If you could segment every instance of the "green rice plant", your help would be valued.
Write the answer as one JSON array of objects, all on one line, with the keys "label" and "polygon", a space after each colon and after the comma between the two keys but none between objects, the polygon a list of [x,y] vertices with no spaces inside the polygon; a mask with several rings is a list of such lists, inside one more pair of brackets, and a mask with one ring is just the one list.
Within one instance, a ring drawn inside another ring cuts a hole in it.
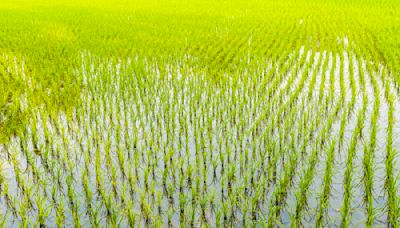
[{"label": "green rice plant", "polygon": [[56,215],[56,222],[58,227],[63,227],[65,223],[64,208],[63,210],[64,206],[64,205],[63,201],[60,201],[58,208],[57,206]]},{"label": "green rice plant", "polygon": [[7,184],[7,180],[5,174],[3,173],[4,167],[4,162],[0,162],[0,194],[2,194],[4,193],[3,190],[4,192],[3,188],[4,188],[3,186]]},{"label": "green rice plant", "polygon": [[170,207],[167,212],[168,224],[168,225],[172,225],[172,217],[174,213],[173,208]]},{"label": "green rice plant", "polygon": [[21,220],[21,226],[25,228],[26,227],[28,227],[30,223],[28,215],[30,208],[30,204],[28,200],[25,197],[20,201],[19,202],[17,214],[20,216]]},{"label": "green rice plant", "polygon": [[326,170],[324,176],[324,185],[322,194],[320,200],[320,207],[317,215],[316,222],[316,226],[321,228],[322,224],[325,211],[328,206],[329,194],[330,196],[331,189],[333,166],[334,159],[334,155],[336,143],[336,141],[332,141],[329,148],[328,153],[328,157],[326,163]]},{"label": "green rice plant", "polygon": [[110,193],[107,198],[104,201],[106,207],[107,215],[107,221],[110,225],[114,227],[119,226],[120,222],[120,218],[119,216],[118,209],[115,205],[113,198],[113,197]]},{"label": "green rice plant", "polygon": [[75,198],[77,198],[72,186],[73,177],[71,176],[67,176],[66,180],[67,190],[68,202],[70,207],[73,220],[74,224],[74,227],[81,227],[81,222],[80,220],[81,214],[79,211],[80,202]]},{"label": "green rice plant", "polygon": [[350,80],[351,96],[351,101],[350,101],[352,108],[356,100],[356,90],[357,92],[356,83],[354,77],[354,69],[353,65],[355,65],[353,62],[353,53],[351,49],[350,48],[350,52],[347,53],[347,57],[349,62],[349,76]]},{"label": "green rice plant", "polygon": [[46,220],[50,213],[52,209],[51,206],[47,205],[45,199],[43,195],[40,194],[35,196],[36,200],[37,212],[37,225],[41,227],[45,227],[46,225]]},{"label": "green rice plant", "polygon": [[126,206],[127,211],[126,214],[127,212],[128,222],[129,226],[134,227],[136,224],[137,215],[132,209],[132,202],[131,202],[127,205],[131,205],[127,207]]},{"label": "green rice plant", "polygon": [[143,214],[143,218],[144,218],[146,224],[151,224],[153,220],[153,213],[150,206],[145,198],[145,197],[144,193],[141,193],[140,200],[140,204],[141,210]]},{"label": "green rice plant", "polygon": [[350,147],[349,147],[344,180],[344,200],[342,210],[342,222],[343,226],[348,227],[350,223],[350,217],[351,204],[350,206],[351,200],[351,188],[352,173],[354,158],[356,151],[357,143],[359,138],[362,134],[363,125],[365,120],[365,112],[367,105],[368,100],[367,96],[364,96],[362,109],[359,110],[357,117],[357,124],[355,127],[350,143]]},{"label": "green rice plant", "polygon": [[0,227],[6,227],[8,223],[7,220],[8,222],[7,217],[8,219],[8,214],[6,213],[5,215],[1,213],[0,216],[1,220],[0,221]]},{"label": "green rice plant", "polygon": [[91,214],[90,218],[91,224],[95,227],[100,227],[101,221],[100,217],[102,212],[100,207],[99,206],[95,206],[90,208],[90,212],[89,213]]},{"label": "green rice plant", "polygon": [[388,219],[390,224],[394,226],[398,226],[399,211],[397,205],[396,207],[398,201],[398,197],[396,193],[396,180],[394,176],[394,169],[393,171],[394,164],[394,160],[396,152],[393,148],[393,125],[394,119],[393,115],[394,111],[394,96],[388,87],[386,87],[386,91],[388,98],[389,109],[388,110],[388,120],[387,133],[386,156],[385,165],[386,169],[385,186],[388,196]]},{"label": "green rice plant", "polygon": [[85,170],[83,173],[82,171],[82,184],[84,189],[86,200],[86,206],[88,210],[89,214],[92,206],[93,196],[92,190],[91,190],[89,185],[88,176]]},{"label": "green rice plant", "polygon": [[[379,116],[380,99],[378,95],[380,94],[379,88],[376,84],[375,78],[372,75],[370,78],[372,82],[374,88],[375,96],[372,116],[371,119],[371,128],[369,144],[370,145],[364,144],[364,155],[363,164],[365,172],[364,176],[365,188],[365,202],[366,200],[368,218],[365,224],[370,227],[373,226],[373,222],[375,218],[374,208],[373,189],[373,185],[374,181],[373,176],[374,171],[373,167],[375,155],[377,135],[377,120]],[[366,96],[365,87],[364,88],[364,96]],[[362,71],[360,75],[365,75]]]}]

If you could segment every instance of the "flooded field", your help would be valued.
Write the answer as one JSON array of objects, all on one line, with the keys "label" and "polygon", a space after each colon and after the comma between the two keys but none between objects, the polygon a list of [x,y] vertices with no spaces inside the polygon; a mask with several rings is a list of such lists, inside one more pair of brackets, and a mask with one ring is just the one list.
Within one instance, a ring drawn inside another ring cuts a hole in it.
[{"label": "flooded field", "polygon": [[[324,14],[311,11],[309,15],[300,10],[285,16],[286,22],[270,24],[257,9],[247,6],[257,14],[251,18],[232,19],[229,15],[244,16],[228,9],[226,15],[215,14],[221,21],[209,16],[205,22],[192,21],[182,15],[165,21],[194,33],[185,41],[170,34],[160,20],[121,10],[128,15],[133,15],[140,25],[152,20],[157,21],[159,28],[149,27],[145,36],[172,48],[156,52],[154,46],[139,48],[144,43],[144,30],[131,39],[137,49],[120,55],[90,46],[101,43],[101,39],[81,44],[84,48],[72,53],[69,66],[61,54],[53,59],[37,60],[37,63],[64,63],[67,70],[45,71],[55,77],[53,82],[33,66],[31,58],[9,51],[0,57],[3,86],[14,81],[26,89],[8,88],[0,127],[8,134],[0,144],[0,225],[6,227],[106,227],[243,227],[264,226],[321,227],[398,226],[400,213],[399,206],[400,94],[397,68],[389,60],[383,62],[368,39],[375,39],[373,35],[362,36],[347,29],[334,33],[334,29],[346,27],[340,23],[330,28],[322,28],[328,20],[316,23]],[[67,24],[63,27],[48,25],[45,35],[60,46],[63,53],[69,49],[62,45],[80,38]],[[120,42],[115,48],[131,47],[117,33],[109,32],[116,36],[105,43]],[[215,41],[196,46],[207,32],[218,35]],[[288,9],[295,3],[279,5],[265,3],[265,9]],[[184,23],[205,25],[198,31],[192,30]],[[347,9],[335,8],[326,3],[325,8],[337,13]],[[155,31],[165,33],[168,38],[148,34]],[[352,18],[351,23],[359,29],[358,18]],[[331,16],[330,20],[342,22],[346,19]],[[103,13],[100,19],[108,18],[107,9]],[[70,109],[59,108],[68,103]],[[176,48],[170,41],[179,42]],[[305,2],[298,6],[310,6]]]}]

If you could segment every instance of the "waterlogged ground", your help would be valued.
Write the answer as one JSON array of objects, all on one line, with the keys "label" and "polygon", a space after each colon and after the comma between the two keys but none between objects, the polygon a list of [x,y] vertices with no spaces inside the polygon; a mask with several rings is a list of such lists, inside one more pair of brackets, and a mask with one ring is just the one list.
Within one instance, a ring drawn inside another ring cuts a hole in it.
[{"label": "waterlogged ground", "polygon": [[[277,59],[256,59],[248,58],[241,60],[246,66],[243,72],[226,72],[221,79],[210,80],[209,73],[196,63],[196,56],[187,55],[178,60],[161,62],[138,55],[124,59],[112,60],[84,51],[81,55],[81,66],[75,70],[75,75],[83,80],[82,106],[76,108],[72,115],[48,112],[44,109],[38,108],[23,133],[1,147],[0,186],[0,217],[4,226],[35,225],[74,225],[167,226],[250,226],[255,224],[320,226],[363,225],[385,226],[398,220],[399,173],[400,127],[400,107],[399,92],[387,67],[381,64],[365,60],[348,38],[338,38],[346,47],[342,52],[318,51],[304,46],[297,50],[283,50]],[[16,63],[15,67],[24,68]]]}]

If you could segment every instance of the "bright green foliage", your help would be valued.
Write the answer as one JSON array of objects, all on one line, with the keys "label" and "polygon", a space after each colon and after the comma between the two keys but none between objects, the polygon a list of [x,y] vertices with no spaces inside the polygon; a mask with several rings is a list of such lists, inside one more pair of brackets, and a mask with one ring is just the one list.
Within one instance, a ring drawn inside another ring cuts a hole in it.
[{"label": "bright green foliage", "polygon": [[0,8],[0,226],[116,227],[169,226],[196,227],[245,226],[344,226],[398,226],[400,222],[398,168],[400,144],[400,4],[393,0],[270,0],[228,1],[172,0],[168,1],[42,0],[2,0]]}]

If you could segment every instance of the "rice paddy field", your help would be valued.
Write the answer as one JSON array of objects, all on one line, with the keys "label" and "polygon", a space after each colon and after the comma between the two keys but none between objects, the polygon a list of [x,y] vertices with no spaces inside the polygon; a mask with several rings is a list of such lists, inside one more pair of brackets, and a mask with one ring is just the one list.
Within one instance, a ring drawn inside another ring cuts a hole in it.
[{"label": "rice paddy field", "polygon": [[399,227],[400,221],[400,25],[400,3],[396,0],[221,0],[211,1],[189,0],[148,1],[62,0],[1,0],[0,9],[0,227],[363,227]]}]

